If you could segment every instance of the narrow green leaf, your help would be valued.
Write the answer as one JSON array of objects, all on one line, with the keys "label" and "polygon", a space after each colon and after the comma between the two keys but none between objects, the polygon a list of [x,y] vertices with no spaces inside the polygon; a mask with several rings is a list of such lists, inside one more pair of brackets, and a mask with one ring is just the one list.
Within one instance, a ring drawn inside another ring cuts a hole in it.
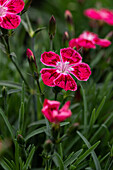
[{"label": "narrow green leaf", "polygon": [[95,107],[92,112],[92,114],[90,120],[90,127],[92,127],[95,121]]},{"label": "narrow green leaf", "polygon": [[28,125],[28,127],[37,126],[43,124],[45,125],[46,123],[45,119],[40,120],[35,122],[32,122],[32,123]]},{"label": "narrow green leaf", "polygon": [[81,149],[75,153],[70,157],[65,160],[64,162],[64,166],[67,167],[73,163],[78,157],[81,153],[82,153],[83,149]]},{"label": "narrow green leaf", "polygon": [[19,112],[19,132],[22,133],[24,125],[24,103],[22,101],[21,106]]},{"label": "narrow green leaf", "polygon": [[71,123],[69,122],[64,122],[60,123],[61,128],[63,126],[65,126]]},{"label": "narrow green leaf", "polygon": [[59,148],[61,159],[63,159],[63,152],[62,143],[60,143]]},{"label": "narrow green leaf", "polygon": [[[12,89],[7,91],[7,95],[14,94],[12,93],[17,93],[21,91],[20,89]],[[0,95],[0,98],[2,98],[2,95]]]},{"label": "narrow green leaf", "polygon": [[22,88],[21,84],[17,83],[10,82],[6,81],[2,81],[1,79],[0,84],[0,86],[4,86],[9,87],[16,88],[21,90]]},{"label": "narrow green leaf", "polygon": [[[96,169],[101,170],[101,167],[95,152],[93,150],[91,154],[92,155],[95,165]],[[87,139],[78,131],[77,132],[77,133],[82,139],[89,149],[90,147],[91,149],[91,146]],[[100,144],[100,141],[99,142]]]},{"label": "narrow green leaf", "polygon": [[95,59],[94,57],[94,61],[93,59],[90,65],[92,69],[94,66],[95,68],[95,66],[101,59],[104,53],[104,50],[101,50],[96,57]]},{"label": "narrow green leaf", "polygon": [[2,161],[1,159],[0,164],[4,170],[12,170],[8,164],[3,160]]},{"label": "narrow green leaf", "polygon": [[106,99],[106,97],[105,95],[99,106],[95,114],[95,122],[98,117],[100,113],[100,111],[101,111]]},{"label": "narrow green leaf", "polygon": [[12,128],[6,116],[5,115],[5,114],[0,107],[0,113],[2,117],[3,118],[6,125],[10,133],[13,140],[14,141],[15,140]]},{"label": "narrow green leaf", "polygon": [[46,130],[46,126],[42,127],[33,131],[30,133],[25,137],[25,141],[26,141],[32,137],[41,133],[45,132]]},{"label": "narrow green leaf", "polygon": [[31,163],[33,156],[35,152],[35,145],[31,150],[28,157],[24,166],[24,170],[28,170],[29,167]]},{"label": "narrow green leaf", "polygon": [[24,81],[22,83],[22,91],[21,98],[21,102],[24,103],[25,92]]},{"label": "narrow green leaf", "polygon": [[87,102],[84,88],[83,87],[81,84],[80,82],[80,84],[82,91],[83,98],[84,108],[84,131],[86,134],[87,128]]},{"label": "narrow green leaf", "polygon": [[99,141],[96,143],[85,152],[84,154],[80,156],[74,164],[75,166],[82,162],[89,154],[91,154],[92,151],[99,145],[100,141]]},{"label": "narrow green leaf", "polygon": [[53,158],[52,158],[56,166],[59,167],[59,170],[64,170],[64,165],[62,160],[59,154],[58,153],[54,153]]},{"label": "narrow green leaf", "polygon": [[13,169],[13,165],[11,161],[10,161],[6,158],[4,158],[4,160],[11,169]]},{"label": "narrow green leaf", "polygon": [[107,126],[108,123],[112,120],[113,116],[113,112],[112,112],[109,117],[108,117],[104,123],[104,124],[101,125],[92,137],[90,141],[93,142],[95,140],[96,136],[98,136],[100,132],[101,132],[105,125]]}]

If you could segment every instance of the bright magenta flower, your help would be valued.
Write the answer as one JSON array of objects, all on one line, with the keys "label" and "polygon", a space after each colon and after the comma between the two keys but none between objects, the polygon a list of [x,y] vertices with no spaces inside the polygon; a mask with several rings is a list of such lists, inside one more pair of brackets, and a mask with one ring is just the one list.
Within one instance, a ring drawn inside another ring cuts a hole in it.
[{"label": "bright magenta flower", "polygon": [[104,9],[97,10],[92,8],[90,8],[84,11],[84,13],[85,15],[92,19],[101,20],[105,22],[110,25],[113,25],[113,11],[112,10]]},{"label": "bright magenta flower", "polygon": [[74,91],[77,90],[77,85],[73,78],[72,78],[70,74],[74,75],[77,79],[82,81],[86,81],[88,80],[91,73],[91,71],[89,65],[85,63],[82,63],[82,58],[80,54],[75,50],[69,47],[70,48],[65,48],[60,50],[61,57],[55,53],[51,51],[47,52],[44,52],[41,56],[41,62],[47,66],[51,66],[56,68],[43,68],[41,71],[41,76],[44,83],[45,84],[52,87],[57,86],[67,91],[68,90]]},{"label": "bright magenta flower", "polygon": [[21,21],[21,19],[19,15],[15,15],[19,13],[23,10],[24,6],[24,4],[23,0],[0,0],[0,25],[2,28],[9,29],[14,29],[18,27]]},{"label": "bright magenta flower", "polygon": [[45,99],[44,102],[42,110],[43,115],[51,122],[56,123],[58,123],[65,120],[66,119],[71,116],[71,113],[72,115],[70,108],[69,110],[70,102],[71,101],[67,101],[63,107],[59,110],[60,102],[56,101],[51,101],[47,99]]},{"label": "bright magenta flower", "polygon": [[88,48],[94,48],[95,50],[96,46],[95,46],[96,44],[101,46],[102,47],[108,47],[111,43],[109,40],[105,39],[100,39],[97,34],[87,31],[85,31],[77,38],[75,38],[69,41],[69,47],[74,48],[72,47],[76,47],[77,49],[77,50],[81,48],[81,47]]}]

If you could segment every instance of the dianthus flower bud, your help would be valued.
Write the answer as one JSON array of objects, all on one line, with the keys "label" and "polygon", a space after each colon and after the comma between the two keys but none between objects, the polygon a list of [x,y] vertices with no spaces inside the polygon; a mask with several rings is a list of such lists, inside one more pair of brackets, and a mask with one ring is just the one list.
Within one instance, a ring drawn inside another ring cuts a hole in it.
[{"label": "dianthus flower bud", "polygon": [[65,13],[65,18],[67,22],[68,23],[72,25],[73,25],[73,21],[71,12],[68,10],[66,10]]},{"label": "dianthus flower bud", "polygon": [[17,142],[21,145],[24,145],[25,143],[25,141],[22,135],[18,134],[17,138]]},{"label": "dianthus flower bud", "polygon": [[79,125],[78,121],[77,123],[75,123],[71,126],[70,127],[67,132],[67,133],[70,137],[70,135],[75,135],[76,130],[78,130]]},{"label": "dianthus flower bud", "polygon": [[34,77],[34,75],[38,75],[38,73],[36,61],[35,57],[33,53],[30,49],[27,49],[26,53],[30,67]]},{"label": "dianthus flower bud", "polygon": [[64,46],[68,46],[69,36],[68,32],[66,30],[63,35],[63,44]]},{"label": "dianthus flower bud", "polygon": [[56,21],[53,15],[52,16],[49,21],[49,35],[50,39],[53,39],[55,35],[56,31]]},{"label": "dianthus flower bud", "polygon": [[106,35],[105,39],[111,40],[113,37],[113,31],[111,31]]},{"label": "dianthus flower bud", "polygon": [[46,152],[47,150],[47,153],[50,152],[51,148],[52,148],[52,144],[53,144],[51,140],[49,139],[45,141],[44,148]]},{"label": "dianthus flower bud", "polygon": [[5,86],[3,86],[2,91],[2,97],[6,98],[7,96],[7,90]]}]

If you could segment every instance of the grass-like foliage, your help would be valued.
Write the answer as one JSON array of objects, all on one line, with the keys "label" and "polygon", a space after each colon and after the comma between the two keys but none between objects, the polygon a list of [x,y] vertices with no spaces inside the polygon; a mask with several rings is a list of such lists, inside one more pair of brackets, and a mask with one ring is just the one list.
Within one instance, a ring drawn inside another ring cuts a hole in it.
[{"label": "grass-like foliage", "polygon": [[113,7],[113,1],[103,0],[98,1],[92,0],[47,0],[39,1],[19,0],[15,1],[11,0],[7,1],[0,1],[0,170],[75,170],[112,170],[113,168],[113,102],[113,13],[111,8]]}]

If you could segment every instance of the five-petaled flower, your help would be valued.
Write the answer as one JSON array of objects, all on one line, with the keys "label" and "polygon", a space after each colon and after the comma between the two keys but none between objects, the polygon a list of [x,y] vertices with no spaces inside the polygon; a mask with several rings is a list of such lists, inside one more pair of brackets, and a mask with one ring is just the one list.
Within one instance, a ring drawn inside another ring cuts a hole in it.
[{"label": "five-petaled flower", "polygon": [[86,16],[92,19],[101,20],[105,22],[110,25],[113,25],[113,11],[108,9],[103,9],[105,8],[98,10],[91,8],[90,8],[86,10],[85,9],[84,13]]},{"label": "five-petaled flower", "polygon": [[70,102],[71,101],[67,101],[61,109],[59,111],[60,102],[56,101],[53,101],[46,99],[45,98],[42,110],[43,115],[51,122],[54,123],[58,123],[65,120],[66,119],[71,116],[71,113],[72,115],[70,108],[69,110]]},{"label": "five-petaled flower", "polygon": [[70,74],[74,75],[78,80],[82,81],[86,81],[88,80],[91,73],[91,71],[89,65],[85,63],[82,63],[82,58],[80,54],[75,50],[69,47],[70,48],[65,48],[60,50],[61,57],[57,54],[51,51],[47,52],[44,52],[41,56],[41,62],[47,66],[51,66],[56,68],[43,68],[41,71],[41,76],[44,83],[46,85],[53,87],[57,86],[67,91],[68,90],[74,91],[77,90],[77,85],[73,78],[72,78]]},{"label": "five-petaled flower", "polygon": [[93,33],[94,32],[85,31],[77,38],[75,38],[69,41],[69,47],[74,48],[72,47],[76,47],[77,49],[77,50],[81,48],[81,47],[88,48],[94,48],[95,50],[96,46],[95,46],[96,44],[101,46],[102,47],[108,47],[111,43],[109,40],[105,39],[100,39],[97,34]]},{"label": "five-petaled flower", "polygon": [[14,29],[18,27],[21,21],[21,19],[19,15],[15,15],[19,13],[23,10],[24,6],[24,4],[23,0],[0,0],[0,25],[2,28],[9,29]]}]

